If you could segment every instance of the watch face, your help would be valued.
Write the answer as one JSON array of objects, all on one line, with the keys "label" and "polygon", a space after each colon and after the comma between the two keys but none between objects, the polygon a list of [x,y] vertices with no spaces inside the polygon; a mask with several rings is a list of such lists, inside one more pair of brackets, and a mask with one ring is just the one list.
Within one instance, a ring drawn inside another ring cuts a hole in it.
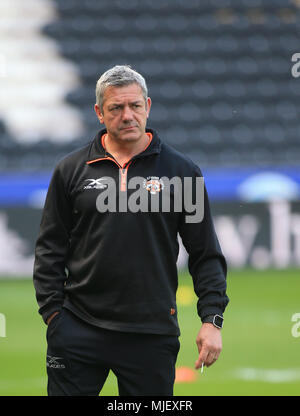
[{"label": "watch face", "polygon": [[214,316],[214,320],[213,322],[216,327],[221,328],[222,328],[223,324],[223,318],[221,316],[217,315]]}]

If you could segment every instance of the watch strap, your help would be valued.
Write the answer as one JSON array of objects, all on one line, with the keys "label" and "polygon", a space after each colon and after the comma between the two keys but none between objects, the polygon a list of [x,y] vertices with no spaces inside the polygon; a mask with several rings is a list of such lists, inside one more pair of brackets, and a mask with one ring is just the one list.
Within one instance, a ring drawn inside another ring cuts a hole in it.
[{"label": "watch strap", "polygon": [[213,314],[211,315],[206,316],[202,319],[202,323],[211,323],[216,327],[220,329],[223,327],[223,320],[224,322],[223,316],[222,316],[218,314]]}]

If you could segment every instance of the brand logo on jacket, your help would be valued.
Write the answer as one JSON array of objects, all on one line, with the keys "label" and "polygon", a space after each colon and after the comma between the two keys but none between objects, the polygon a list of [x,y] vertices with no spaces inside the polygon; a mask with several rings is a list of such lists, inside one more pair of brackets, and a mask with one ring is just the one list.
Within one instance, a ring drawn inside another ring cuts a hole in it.
[{"label": "brand logo on jacket", "polygon": [[59,369],[65,369],[65,365],[60,362],[57,361],[59,360],[63,360],[63,358],[61,357],[55,357],[47,355],[47,361],[46,365],[48,368]]},{"label": "brand logo on jacket", "polygon": [[96,179],[86,179],[85,182],[88,181],[90,182],[86,185],[85,185],[83,189],[106,189],[108,185],[106,183],[102,183],[103,180],[105,180],[105,178],[100,178]]}]

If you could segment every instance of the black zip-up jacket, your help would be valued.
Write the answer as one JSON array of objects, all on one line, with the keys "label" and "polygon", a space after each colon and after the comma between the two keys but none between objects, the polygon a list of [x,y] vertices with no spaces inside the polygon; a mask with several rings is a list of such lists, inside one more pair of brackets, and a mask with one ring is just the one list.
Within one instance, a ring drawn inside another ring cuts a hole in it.
[{"label": "black zip-up jacket", "polygon": [[146,131],[152,139],[147,148],[121,167],[113,157],[106,152],[101,139],[107,130],[101,130],[90,144],[64,158],[55,168],[48,191],[35,251],[34,282],[40,312],[45,322],[52,313],[66,307],[84,320],[99,327],[120,331],[180,335],[177,317],[176,292],[178,284],[177,265],[178,249],[178,231],[189,256],[188,265],[198,299],[197,310],[201,319],[212,314],[222,315],[229,300],[226,294],[226,263],[214,230],[206,189],[204,193],[204,219],[198,223],[186,223],[185,218],[187,212],[178,212],[174,209],[169,212],[118,212],[101,212],[96,208],[97,198],[102,192],[107,192],[109,186],[103,185],[103,178],[113,178],[116,184],[117,201],[127,189],[128,197],[136,190],[127,187],[131,178],[138,177],[144,178],[144,192],[151,198],[161,197],[164,191],[161,177],[193,178],[193,185],[202,175],[200,169],[188,158],[160,140],[156,132],[148,127]]}]

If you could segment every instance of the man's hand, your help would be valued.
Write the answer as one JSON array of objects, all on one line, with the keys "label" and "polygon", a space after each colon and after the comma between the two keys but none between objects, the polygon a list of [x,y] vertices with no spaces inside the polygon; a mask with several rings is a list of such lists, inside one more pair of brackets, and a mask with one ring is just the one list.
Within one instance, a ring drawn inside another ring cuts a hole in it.
[{"label": "man's hand", "polygon": [[208,367],[213,364],[218,358],[221,352],[222,348],[222,341],[221,330],[217,328],[211,323],[203,323],[201,328],[197,336],[196,340],[197,348],[198,346],[199,355],[198,359],[195,364],[195,369],[199,369],[203,362],[206,367]]},{"label": "man's hand", "polygon": [[51,315],[50,316],[46,321],[47,325],[49,325],[53,318],[58,314],[59,314],[58,310],[57,312],[55,312]]}]

